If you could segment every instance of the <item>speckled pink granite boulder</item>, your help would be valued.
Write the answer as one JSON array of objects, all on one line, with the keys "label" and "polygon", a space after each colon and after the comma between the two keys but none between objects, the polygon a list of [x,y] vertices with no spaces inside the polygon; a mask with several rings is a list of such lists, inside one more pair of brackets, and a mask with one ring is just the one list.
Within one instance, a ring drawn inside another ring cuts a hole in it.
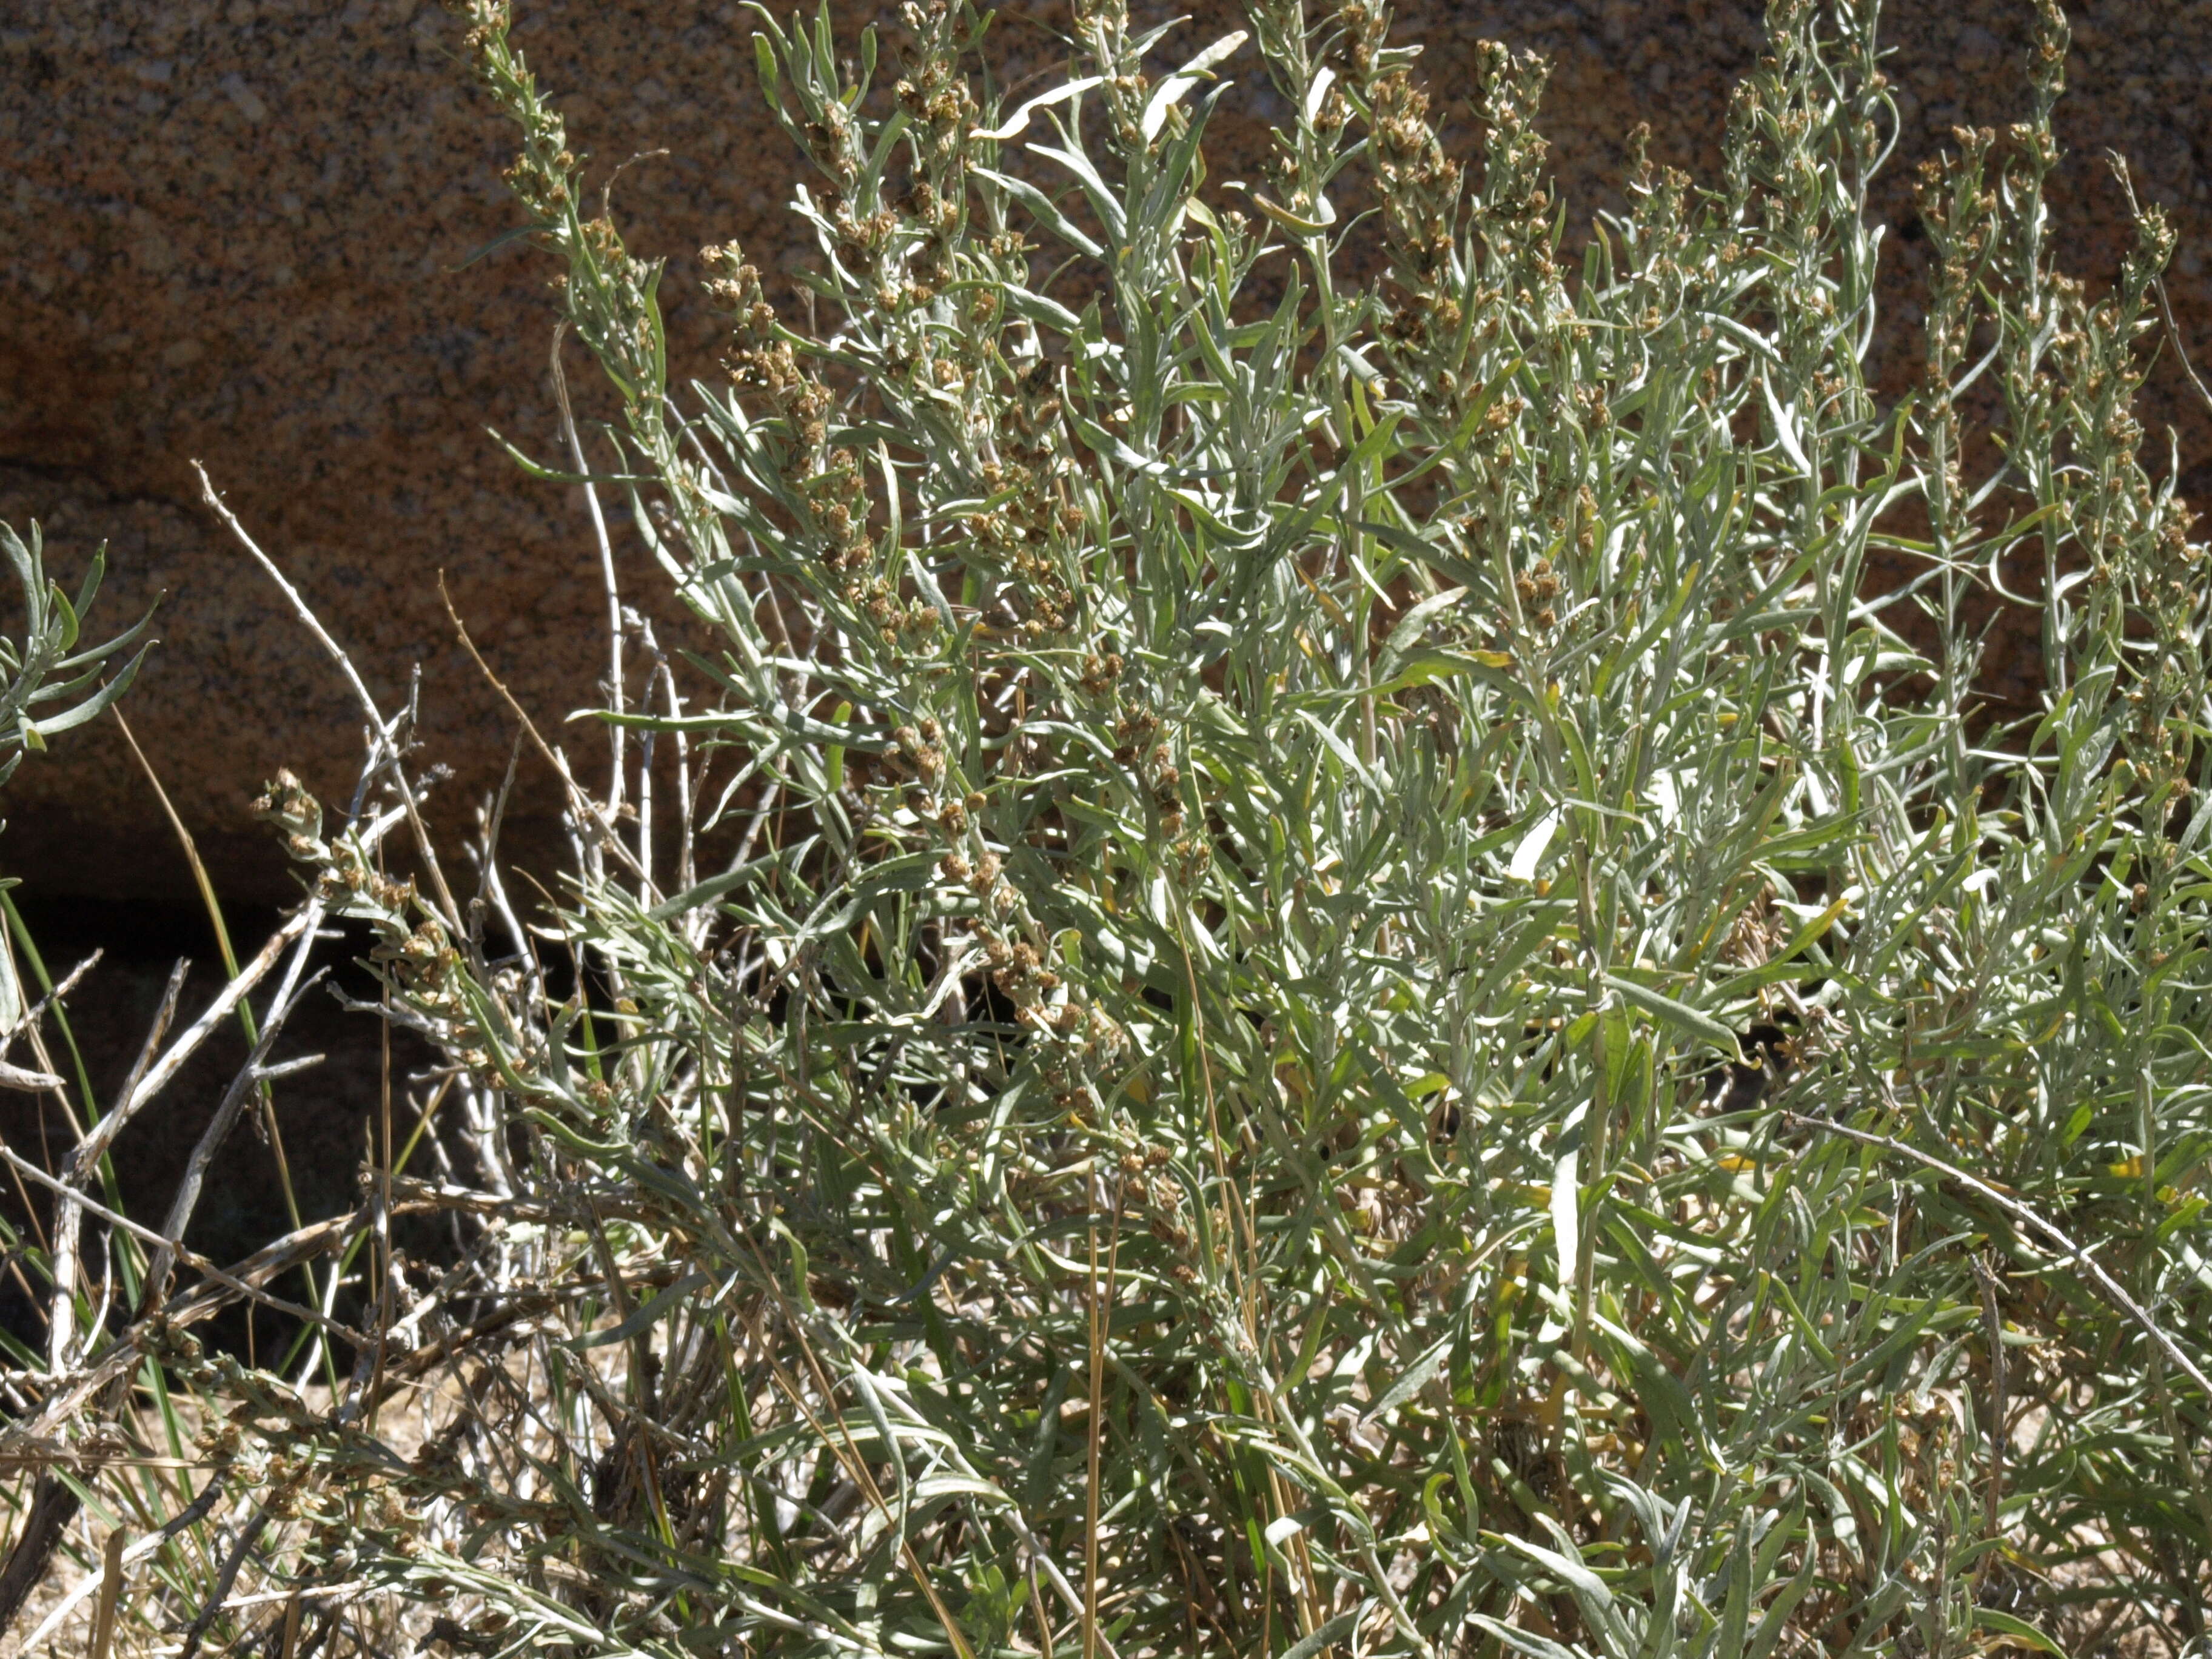
[{"label": "speckled pink granite boulder", "polygon": [[[166,588],[161,646],[128,705],[129,717],[224,884],[242,896],[281,896],[290,880],[246,811],[267,774],[290,763],[325,792],[347,787],[359,752],[358,720],[314,648],[197,503],[187,461],[203,458],[240,514],[286,564],[388,698],[420,663],[425,741],[457,773],[439,813],[453,825],[505,768],[510,738],[494,701],[455,649],[435,592],[441,569],[497,669],[542,720],[589,701],[601,658],[596,557],[569,493],[521,477],[483,435],[486,426],[551,452],[545,269],[520,246],[463,263],[516,221],[499,180],[507,136],[453,61],[459,27],[420,0],[17,0],[0,31],[0,518],[42,520],[64,569],[101,538],[112,544],[112,618]],[[615,199],[639,246],[672,257],[666,295],[679,359],[707,371],[714,331],[690,281],[695,249],[734,234],[773,267],[795,256],[786,215],[791,157],[755,102],[747,13],[717,0],[519,0],[520,35],[583,143],[605,163],[665,147],[623,173]],[[1451,96],[1483,35],[1546,50],[1556,65],[1545,126],[1577,215],[1615,200],[1624,133],[1649,119],[1662,158],[1710,167],[1729,86],[1757,51],[1759,6],[1746,0],[1434,0],[1400,9],[1401,34],[1427,41],[1431,85]],[[2100,158],[2110,148],[2133,157],[2141,189],[2175,210],[2184,240],[2172,288],[2186,338],[2212,347],[2204,144],[2212,137],[2212,12],[2174,0],[2105,0],[2076,8],[2063,229],[2087,274],[2109,272],[2122,243],[2121,203]],[[26,766],[7,792],[0,867],[52,890],[153,899],[186,892],[184,862],[118,736],[102,727]],[[1906,131],[1881,206],[1908,231],[1911,169],[1961,121],[2001,124],[2021,109],[2027,0],[1950,0],[1890,9]],[[2181,428],[2185,471],[2201,484],[2212,433],[2177,376],[2161,370],[2148,415]],[[1913,242],[1898,237],[1883,354],[1893,368],[1916,344]],[[2002,634],[1996,689],[2031,696],[2032,625]],[[1019,71],[1049,61],[1035,9],[994,32]],[[1264,106],[1248,105],[1214,167],[1228,176],[1252,155]],[[544,840],[552,794],[530,773],[516,834]],[[633,592],[657,601],[657,584],[630,550]],[[1184,38],[1228,26],[1211,3]]]}]

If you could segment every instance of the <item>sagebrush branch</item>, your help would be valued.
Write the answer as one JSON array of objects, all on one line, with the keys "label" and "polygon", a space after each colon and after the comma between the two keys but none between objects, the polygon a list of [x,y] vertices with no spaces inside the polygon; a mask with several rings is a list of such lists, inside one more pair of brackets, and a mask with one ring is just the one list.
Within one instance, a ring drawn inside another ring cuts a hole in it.
[{"label": "sagebrush branch", "polygon": [[1833,1135],[1915,1162],[1967,1188],[2039,1234],[2085,1271],[2097,1292],[2135,1323],[2212,1402],[2212,1380],[2088,1251],[2034,1209],[1960,1168],[1893,1138],[1863,1131],[1823,1118],[1790,1112],[1784,1114],[1786,1122]]}]

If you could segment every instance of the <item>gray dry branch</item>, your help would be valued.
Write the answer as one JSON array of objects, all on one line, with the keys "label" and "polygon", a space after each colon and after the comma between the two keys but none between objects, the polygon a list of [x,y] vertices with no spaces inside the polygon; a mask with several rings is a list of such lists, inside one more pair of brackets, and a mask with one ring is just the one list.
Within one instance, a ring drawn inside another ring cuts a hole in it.
[{"label": "gray dry branch", "polygon": [[[1490,48],[1460,155],[1381,6],[1251,0],[1243,29],[1212,43],[1074,0],[1063,73],[1002,97],[979,11],[933,0],[843,40],[829,18],[755,16],[761,90],[797,147],[817,256],[793,304],[732,246],[701,256],[731,331],[722,375],[672,379],[657,285],[515,46],[504,0],[459,0],[469,63],[520,145],[507,179],[597,380],[568,384],[550,480],[585,483],[610,620],[604,780],[507,704],[569,799],[574,867],[537,897],[500,855],[505,792],[441,857],[406,735],[353,674],[373,752],[342,821],[287,775],[263,804],[325,915],[368,928],[386,1017],[428,1039],[436,1063],[396,1084],[354,1213],[228,1271],[185,1257],[171,1322],[100,1323],[100,1278],[15,1237],[9,1260],[76,1297],[57,1324],[106,1346],[8,1373],[10,1405],[49,1442],[158,1449],[192,1415],[207,1479],[70,1454],[125,1547],[75,1536],[80,1620],[110,1583],[115,1651],[647,1655],[1523,1656],[1545,1659],[2205,1651],[2212,1343],[2212,879],[2205,552],[2134,415],[2172,238],[2154,208],[2109,292],[2060,269],[2046,210],[2067,23],[2036,5],[2025,123],[1972,131],[1918,182],[1930,273],[1920,382],[1893,402],[1867,381],[1881,239],[1867,198],[1896,127],[1869,0],[1774,0],[1768,54],[1736,92],[1717,181],[1646,167],[1573,261],[1537,130],[1543,65]],[[182,1327],[217,1297],[270,1298],[278,1272],[313,1286],[281,1366],[208,1355]],[[2017,720],[1978,707],[1978,623],[1992,602],[2040,612],[2045,696]],[[1209,172],[1208,122],[1255,82],[1284,114],[1260,176]],[[691,609],[705,649],[671,658],[621,599],[659,580]],[[430,895],[385,872],[373,836],[404,820]],[[398,1212],[437,1216],[446,1254],[415,1260],[392,1242]]]}]

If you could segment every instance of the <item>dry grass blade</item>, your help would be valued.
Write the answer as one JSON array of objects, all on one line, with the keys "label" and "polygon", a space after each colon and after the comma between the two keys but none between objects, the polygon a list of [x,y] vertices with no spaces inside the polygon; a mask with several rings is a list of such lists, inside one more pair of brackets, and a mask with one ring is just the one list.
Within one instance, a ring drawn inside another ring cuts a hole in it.
[{"label": "dry grass blade", "polygon": [[125,1583],[125,1534],[119,1528],[111,1530],[103,1545],[103,1565],[91,1634],[87,1649],[88,1659],[109,1659],[116,1626],[116,1617]]}]

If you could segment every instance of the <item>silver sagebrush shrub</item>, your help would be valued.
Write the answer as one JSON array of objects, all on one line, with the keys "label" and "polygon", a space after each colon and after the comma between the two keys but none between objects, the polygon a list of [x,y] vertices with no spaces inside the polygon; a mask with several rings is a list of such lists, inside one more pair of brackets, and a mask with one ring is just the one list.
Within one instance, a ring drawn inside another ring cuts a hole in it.
[{"label": "silver sagebrush shrub", "polygon": [[[990,88],[982,14],[932,0],[844,66],[830,19],[758,21],[761,88],[812,169],[793,197],[819,247],[802,307],[727,246],[703,256],[731,326],[726,379],[672,385],[655,289],[511,41],[504,0],[465,0],[474,65],[521,140],[510,182],[620,414],[533,466],[591,488],[618,630],[605,693],[616,766],[597,793],[563,768],[579,859],[556,914],[503,874],[489,817],[474,895],[401,886],[289,780],[267,803],[328,908],[374,925],[393,1010],[446,1056],[418,1095],[435,1178],[382,1165],[344,1243],[370,1268],[357,1352],[327,1322],[332,1416],[172,1335],[179,1376],[234,1404],[268,1601],[217,1619],[241,1643],[368,1641],[306,1597],[358,1580],[389,1628],[484,1652],[1692,1656],[2026,1651],[2120,1638],[2201,1647],[2212,1522],[2203,1460],[2211,1358],[2203,551],[2133,416],[2172,236],[2154,208],[2108,295],[2060,274],[2045,204],[2066,24],[2039,7],[2027,124],[1972,132],[1921,184],[1933,273],[1920,383],[1893,404],[1867,383],[1880,237],[1865,204],[1894,130],[1869,0],[1775,0],[1769,56],[1736,93],[1717,185],[1646,167],[1571,269],[1535,126],[1542,65],[1485,49],[1475,155],[1454,155],[1381,7],[1253,0],[1247,31],[1210,44],[1077,0],[1065,79],[1014,104]],[[1978,717],[1972,603],[2040,608],[2044,699],[2022,718]],[[1237,80],[1267,76],[1288,114],[1262,177],[1209,174],[1206,123]],[[641,545],[714,645],[672,663],[621,610],[614,572]],[[453,1265],[413,1267],[374,1242],[398,1206],[453,1217]],[[380,830],[416,809],[392,752]],[[416,1418],[412,1454],[373,1425]]]}]

